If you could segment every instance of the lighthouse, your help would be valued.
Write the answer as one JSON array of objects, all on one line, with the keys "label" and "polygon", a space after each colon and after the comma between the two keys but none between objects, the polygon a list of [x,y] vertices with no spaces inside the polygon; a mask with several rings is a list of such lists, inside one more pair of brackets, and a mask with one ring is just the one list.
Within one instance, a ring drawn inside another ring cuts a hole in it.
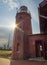
[{"label": "lighthouse", "polygon": [[25,6],[21,6],[17,13],[15,19],[16,17],[16,23],[17,27],[15,28],[14,35],[13,48],[13,52],[12,50],[13,54],[12,52],[12,58],[15,59],[28,59],[30,57],[29,50],[28,37],[27,36],[28,34],[32,34],[31,23],[31,17],[30,12],[29,12],[27,7]]}]

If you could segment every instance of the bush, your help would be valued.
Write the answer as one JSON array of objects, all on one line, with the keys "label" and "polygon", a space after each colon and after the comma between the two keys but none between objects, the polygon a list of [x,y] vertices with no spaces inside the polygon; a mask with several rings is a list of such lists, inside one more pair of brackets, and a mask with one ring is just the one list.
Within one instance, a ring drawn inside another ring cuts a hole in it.
[{"label": "bush", "polygon": [[0,57],[8,58],[12,57],[11,56],[12,51],[10,50],[0,50]]}]

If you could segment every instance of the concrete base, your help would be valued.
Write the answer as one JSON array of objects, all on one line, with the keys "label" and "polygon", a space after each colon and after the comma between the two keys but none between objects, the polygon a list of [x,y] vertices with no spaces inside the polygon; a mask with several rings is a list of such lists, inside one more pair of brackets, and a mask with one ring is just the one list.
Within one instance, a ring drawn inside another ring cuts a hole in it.
[{"label": "concrete base", "polygon": [[11,60],[11,61],[10,65],[45,65],[45,62],[40,61],[36,61],[28,60]]}]

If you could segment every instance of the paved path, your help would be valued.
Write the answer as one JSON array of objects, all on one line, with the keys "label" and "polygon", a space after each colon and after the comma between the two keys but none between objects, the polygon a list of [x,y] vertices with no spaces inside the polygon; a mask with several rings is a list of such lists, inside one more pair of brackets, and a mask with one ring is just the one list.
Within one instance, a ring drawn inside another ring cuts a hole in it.
[{"label": "paved path", "polygon": [[0,65],[10,65],[10,60],[4,58],[0,58]]}]

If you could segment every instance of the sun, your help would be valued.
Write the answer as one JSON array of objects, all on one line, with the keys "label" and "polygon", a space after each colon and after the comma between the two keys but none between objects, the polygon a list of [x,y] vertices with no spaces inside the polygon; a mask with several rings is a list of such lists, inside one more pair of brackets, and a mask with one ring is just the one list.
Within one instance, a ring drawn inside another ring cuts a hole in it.
[{"label": "sun", "polygon": [[17,24],[14,24],[13,27],[13,31],[16,27],[17,29]]},{"label": "sun", "polygon": [[14,23],[9,27],[14,30],[16,27],[17,29],[17,24]]},{"label": "sun", "polygon": [[21,31],[23,32],[25,31],[21,30],[23,29],[18,26],[22,23],[17,23],[19,24],[14,24],[12,25],[12,29],[15,30],[16,28]]}]

